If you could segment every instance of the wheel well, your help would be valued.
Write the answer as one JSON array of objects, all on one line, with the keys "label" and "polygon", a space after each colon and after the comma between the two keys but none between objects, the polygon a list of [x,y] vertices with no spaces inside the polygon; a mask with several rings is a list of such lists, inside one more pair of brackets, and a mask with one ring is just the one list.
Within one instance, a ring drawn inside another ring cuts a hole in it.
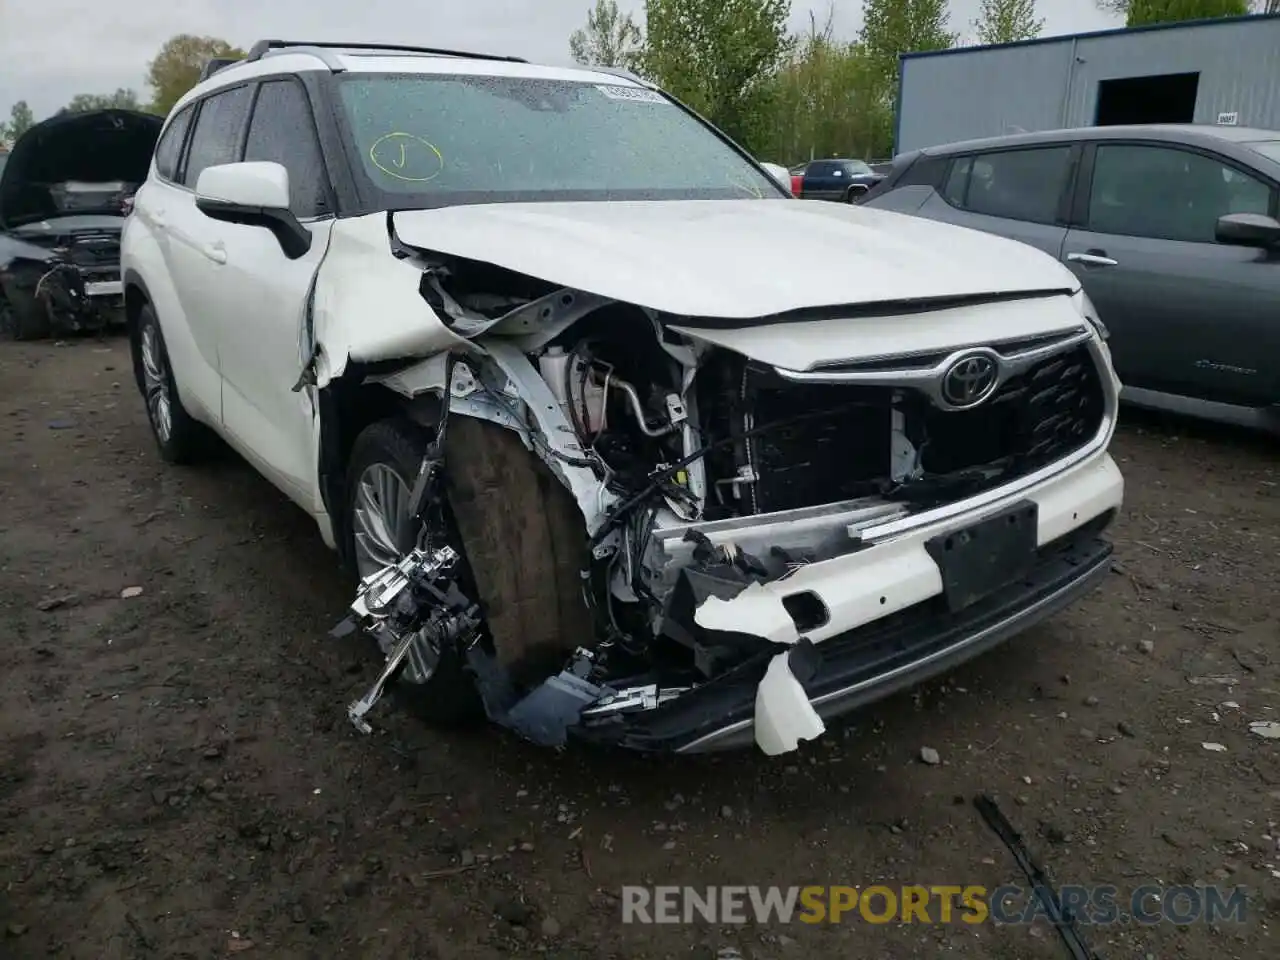
[{"label": "wheel well", "polygon": [[354,365],[318,392],[318,413],[320,424],[318,476],[321,497],[332,524],[335,539],[340,555],[347,561],[347,472],[355,440],[364,429],[375,422],[396,417],[407,417],[431,427],[437,422],[438,402],[435,397],[408,399],[379,384],[367,384],[362,382],[369,371]]},{"label": "wheel well", "polygon": [[127,284],[124,291],[126,320],[131,333],[136,330],[138,320],[141,310],[149,301],[141,287],[136,284]]},{"label": "wheel well", "polygon": [[138,328],[140,314],[143,308],[149,304],[148,296],[138,284],[127,283],[124,290],[126,331],[133,361],[134,376],[141,391],[142,385],[139,358],[139,345]]}]

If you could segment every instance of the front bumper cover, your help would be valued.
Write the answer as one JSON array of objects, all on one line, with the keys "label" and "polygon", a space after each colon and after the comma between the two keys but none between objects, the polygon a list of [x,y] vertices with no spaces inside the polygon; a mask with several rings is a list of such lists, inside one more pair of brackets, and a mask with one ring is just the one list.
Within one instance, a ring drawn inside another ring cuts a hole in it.
[{"label": "front bumper cover", "polygon": [[[1112,509],[1086,524],[1039,547],[1033,569],[1022,580],[957,613],[950,613],[938,597],[815,644],[802,643],[791,650],[793,673],[814,711],[824,720],[832,719],[950,670],[1052,616],[1101,583],[1110,570],[1111,544],[1099,536],[1116,514]],[[583,739],[641,751],[694,753],[746,747],[754,743],[757,691],[777,654],[771,651],[650,711],[617,715],[604,724],[574,727],[571,733]]]}]

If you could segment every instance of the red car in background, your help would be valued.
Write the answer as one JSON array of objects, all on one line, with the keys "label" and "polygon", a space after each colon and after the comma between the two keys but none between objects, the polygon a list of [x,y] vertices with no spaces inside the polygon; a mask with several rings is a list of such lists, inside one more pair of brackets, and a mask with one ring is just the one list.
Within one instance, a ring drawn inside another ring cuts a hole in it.
[{"label": "red car in background", "polygon": [[808,163],[806,162],[790,168],[791,184],[791,192],[796,197],[800,197],[803,184],[804,173]]}]

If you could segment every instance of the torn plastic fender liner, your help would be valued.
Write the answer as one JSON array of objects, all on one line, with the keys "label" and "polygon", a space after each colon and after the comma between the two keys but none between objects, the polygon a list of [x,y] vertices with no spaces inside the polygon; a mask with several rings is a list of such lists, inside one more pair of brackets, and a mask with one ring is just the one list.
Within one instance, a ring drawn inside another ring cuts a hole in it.
[{"label": "torn plastic fender liner", "polygon": [[314,334],[317,351],[315,385],[322,388],[345,371],[348,362],[372,363],[378,361],[426,357],[465,345],[469,341],[452,331],[419,292],[425,264],[411,259],[399,259],[390,255],[386,213],[337,220],[333,225],[326,262],[342,263],[342,271],[327,270],[322,263],[317,275],[314,306]]},{"label": "torn plastic fender liner", "polygon": [[818,669],[821,659],[815,647],[807,640],[802,640],[790,649],[778,654],[771,660],[764,677],[757,688],[755,706],[754,731],[757,744],[766,755],[777,755],[796,750],[801,740],[813,740],[825,732],[825,724],[812,705],[801,681],[810,679]]}]

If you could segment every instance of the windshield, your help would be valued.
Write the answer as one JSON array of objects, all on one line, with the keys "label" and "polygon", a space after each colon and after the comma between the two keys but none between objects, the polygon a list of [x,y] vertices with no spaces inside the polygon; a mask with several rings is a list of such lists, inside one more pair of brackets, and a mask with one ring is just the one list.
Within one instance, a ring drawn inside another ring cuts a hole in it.
[{"label": "windshield", "polygon": [[690,114],[660,94],[642,87],[535,78],[422,75],[349,75],[341,80],[341,98],[364,174],[392,209],[499,201],[781,198],[786,196],[772,180]]},{"label": "windshield", "polygon": [[1274,161],[1280,162],[1280,140],[1272,140],[1270,141],[1255,141],[1248,144],[1253,150]]},{"label": "windshield", "polygon": [[860,160],[854,160],[849,162],[849,166],[853,174],[858,175],[870,175],[874,172],[868,164]]}]

